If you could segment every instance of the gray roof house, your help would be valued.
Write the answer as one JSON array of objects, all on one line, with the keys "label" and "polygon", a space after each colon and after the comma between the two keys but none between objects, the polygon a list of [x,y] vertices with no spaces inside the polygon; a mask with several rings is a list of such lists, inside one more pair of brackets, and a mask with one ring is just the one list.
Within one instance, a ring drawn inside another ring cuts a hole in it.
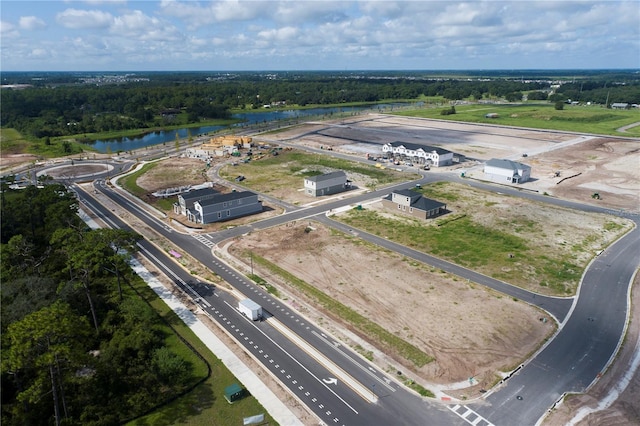
[{"label": "gray roof house", "polygon": [[241,191],[222,194],[217,194],[211,198],[199,200],[194,202],[193,210],[189,210],[187,216],[188,220],[197,223],[205,224],[224,221],[257,213],[262,212],[263,208],[261,201],[258,200],[258,195],[250,191]]},{"label": "gray roof house", "polygon": [[382,199],[382,203],[384,207],[393,211],[412,216],[421,219],[425,219],[437,216],[446,213],[447,209],[445,204],[438,201],[427,198],[418,192],[408,189],[401,189],[393,192]]},{"label": "gray roof house", "polygon": [[312,176],[304,178],[304,184],[305,194],[316,197],[320,196],[329,195],[345,191],[351,187],[351,181],[347,180],[347,177],[344,171],[337,171],[328,173],[320,175]]},{"label": "gray roof house", "polygon": [[193,209],[194,202],[200,200],[205,200],[211,198],[220,192],[209,187],[190,191],[178,195],[178,202],[174,204],[174,212],[181,215],[186,216],[188,211]]},{"label": "gray roof house", "polygon": [[498,183],[522,183],[530,179],[531,171],[531,167],[525,164],[505,159],[491,159],[485,163],[484,172],[485,179]]},{"label": "gray roof house", "polygon": [[453,162],[454,153],[443,148],[404,142],[391,142],[383,145],[382,149],[383,153],[390,153],[395,156],[402,156],[407,157],[419,162],[432,165],[436,167],[451,165]]}]

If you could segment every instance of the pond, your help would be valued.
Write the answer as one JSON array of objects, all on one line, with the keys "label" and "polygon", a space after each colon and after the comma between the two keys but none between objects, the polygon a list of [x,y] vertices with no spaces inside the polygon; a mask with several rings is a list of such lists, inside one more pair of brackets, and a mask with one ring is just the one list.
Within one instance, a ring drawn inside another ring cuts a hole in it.
[{"label": "pond", "polygon": [[263,123],[268,123],[278,121],[289,121],[301,118],[320,117],[330,116],[334,114],[352,113],[356,114],[365,111],[378,112],[388,112],[396,108],[402,108],[415,104],[405,103],[390,103],[371,106],[331,107],[324,107],[296,110],[278,110],[263,112],[250,112],[233,114],[232,118],[243,121],[236,124],[224,126],[204,126],[151,132],[141,136],[133,137],[125,137],[106,140],[97,140],[91,143],[92,147],[101,153],[112,152],[124,152],[162,144],[172,147],[177,139],[185,139],[191,137],[198,143],[206,141],[208,133],[234,127],[246,127]]}]

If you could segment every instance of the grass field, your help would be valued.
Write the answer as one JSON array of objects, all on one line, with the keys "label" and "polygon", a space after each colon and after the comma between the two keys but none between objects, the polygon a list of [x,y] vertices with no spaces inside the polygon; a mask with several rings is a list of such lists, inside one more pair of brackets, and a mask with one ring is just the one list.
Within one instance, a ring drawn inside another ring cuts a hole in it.
[{"label": "grass field", "polygon": [[289,151],[283,150],[276,156],[268,155],[261,159],[244,163],[240,162],[237,166],[226,166],[220,170],[220,176],[231,181],[238,175],[243,175],[247,179],[241,183],[250,189],[269,194],[280,195],[288,201],[286,193],[291,193],[291,188],[302,188],[304,177],[312,176],[321,174],[328,170],[342,170],[349,174],[361,176],[362,180],[367,182],[367,186],[372,189],[377,187],[418,177],[388,169],[375,168],[370,165],[317,154],[312,154],[293,150]]},{"label": "grass field", "polygon": [[199,358],[174,334],[168,331],[167,344],[186,358],[194,367],[194,381],[207,377],[207,363],[211,369],[211,375],[203,382],[196,387],[192,391],[148,415],[130,422],[129,426],[158,425],[188,425],[192,426],[227,425],[242,425],[243,418],[256,414],[265,413],[265,419],[269,425],[278,425],[253,396],[249,395],[230,405],[224,397],[224,388],[238,381],[226,367],[163,301],[141,280],[136,280],[136,289],[179,335],[189,343],[204,359],[206,363]]},{"label": "grass field", "polygon": [[81,153],[89,149],[85,146],[74,142],[66,141],[57,141],[52,138],[48,144],[43,140],[25,138],[20,132],[15,129],[9,128],[2,128],[0,131],[0,150],[3,155],[20,154],[32,154],[44,158],[53,158]]},{"label": "grass field", "polygon": [[[446,203],[452,212],[433,220],[423,221],[401,217],[396,218],[375,210],[351,210],[335,218],[352,226],[504,281],[540,293],[561,296],[574,295],[586,264],[603,245],[611,243],[630,227],[630,223],[620,219],[583,213],[530,202],[531,209],[513,202],[511,197],[491,193],[453,183],[441,182],[436,184],[426,185],[420,190],[426,196]],[[504,212],[516,210],[509,214]]]},{"label": "grass field", "polygon": [[[491,104],[455,105],[456,114],[448,115],[441,115],[441,111],[450,107],[448,106],[426,108],[396,112],[396,115],[477,123],[483,123],[508,126],[556,130],[572,132],[624,136],[640,136],[640,126],[634,127],[624,133],[616,130],[624,126],[640,122],[640,110],[618,110],[606,109],[600,106],[577,106],[565,105],[563,110],[555,110],[554,105],[546,103],[532,103],[515,105]],[[487,113],[496,113],[498,118],[485,118]]]}]

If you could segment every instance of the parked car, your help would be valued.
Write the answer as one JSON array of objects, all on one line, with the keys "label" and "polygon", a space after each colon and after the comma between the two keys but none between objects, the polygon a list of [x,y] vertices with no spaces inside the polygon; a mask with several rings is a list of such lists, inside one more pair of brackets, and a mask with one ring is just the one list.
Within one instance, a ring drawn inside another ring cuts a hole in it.
[{"label": "parked car", "polygon": [[236,177],[235,180],[235,181],[240,182],[246,179],[245,178],[243,175],[240,175]]}]

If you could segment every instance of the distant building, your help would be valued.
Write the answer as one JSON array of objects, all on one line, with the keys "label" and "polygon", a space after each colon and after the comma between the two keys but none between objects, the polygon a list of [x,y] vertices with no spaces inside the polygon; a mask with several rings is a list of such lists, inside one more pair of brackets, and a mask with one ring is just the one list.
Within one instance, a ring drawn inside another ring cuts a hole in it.
[{"label": "distant building", "polygon": [[612,103],[611,106],[612,109],[629,109],[630,107],[628,103]]},{"label": "distant building", "polygon": [[505,159],[491,159],[485,163],[484,172],[485,179],[498,183],[514,183],[516,184],[523,183],[530,179],[531,167],[525,164]]},{"label": "distant building", "polygon": [[304,179],[304,188],[306,194],[315,197],[334,194],[345,191],[351,187],[351,183],[348,179],[344,171],[336,171],[334,172],[308,177]]},{"label": "distant building", "polygon": [[441,148],[402,142],[394,142],[390,143],[384,144],[382,148],[383,153],[387,153],[396,156],[407,158],[418,164],[429,164],[438,167],[450,165],[453,163],[453,152]]},{"label": "distant building", "polygon": [[397,190],[382,199],[382,203],[384,207],[395,212],[412,216],[421,219],[428,219],[446,213],[446,204],[424,197],[418,192],[408,189]]},{"label": "distant building", "polygon": [[198,147],[194,148],[187,148],[185,152],[185,157],[199,159],[207,161],[215,157],[219,157],[232,154],[239,151],[239,148],[250,149],[252,142],[252,138],[243,136],[226,135],[224,136],[217,136],[212,138],[207,142],[202,144]]}]

